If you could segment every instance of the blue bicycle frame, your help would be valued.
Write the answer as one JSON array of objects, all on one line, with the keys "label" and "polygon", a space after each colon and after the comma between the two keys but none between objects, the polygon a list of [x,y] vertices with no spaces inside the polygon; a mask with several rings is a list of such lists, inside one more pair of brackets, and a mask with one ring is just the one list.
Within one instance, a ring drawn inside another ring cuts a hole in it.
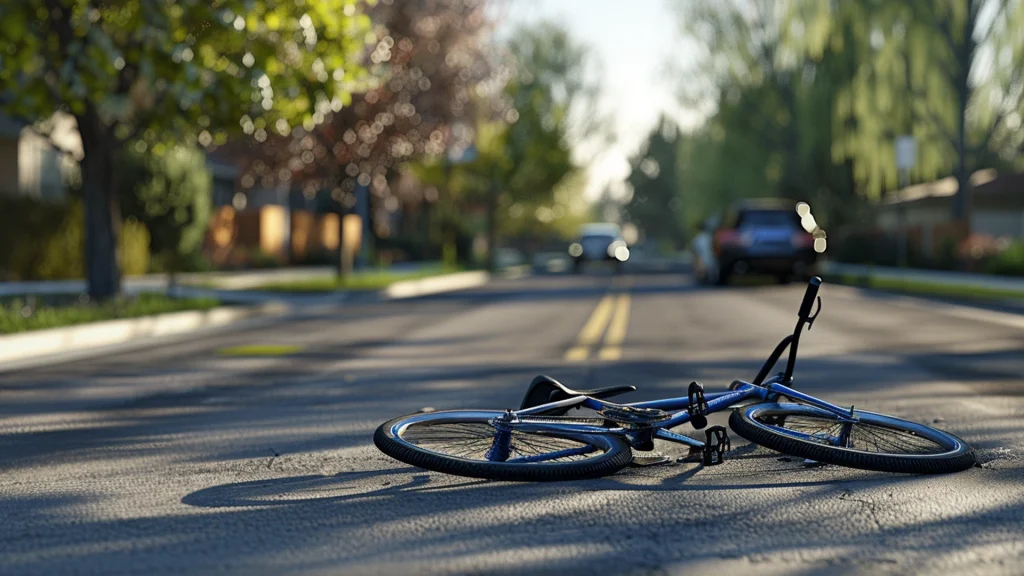
[{"label": "blue bicycle frame", "polygon": [[[585,434],[608,434],[629,437],[638,433],[635,429],[623,427],[607,427],[567,423],[563,424],[546,421],[531,422],[528,417],[555,408],[585,408],[596,410],[612,407],[652,408],[675,413],[671,418],[657,424],[654,434],[655,438],[678,443],[697,448],[704,448],[705,442],[668,430],[690,422],[691,416],[687,409],[690,404],[690,397],[682,397],[626,404],[618,404],[586,396],[577,396],[568,399],[512,412],[514,427],[525,432],[541,432],[546,431]],[[795,390],[778,382],[781,374],[761,386],[739,381],[730,392],[707,394],[708,414],[728,409],[739,403],[751,400],[759,402],[774,402],[783,397],[813,406],[836,416],[838,422],[857,422],[856,417],[851,416],[852,409],[835,405]],[[564,454],[538,456],[533,458],[564,456]],[[791,435],[811,437],[792,430]]]},{"label": "blue bicycle frame", "polygon": [[[668,429],[691,422],[690,396],[626,404],[619,404],[581,395],[508,413],[494,424],[498,429],[507,428],[536,433],[598,434],[620,436],[632,443],[645,436],[686,445],[695,448],[704,448],[706,443]],[[776,402],[782,397],[817,408],[835,417],[838,423],[847,424],[839,436],[829,439],[836,444],[841,444],[850,424],[858,421],[852,408],[841,407],[800,392],[787,385],[792,383],[800,336],[805,326],[811,327],[821,308],[817,295],[820,279],[815,278],[811,282],[803,301],[794,332],[782,340],[766,361],[753,383],[736,381],[728,392],[714,393],[705,395],[708,414],[728,409],[742,402]],[[608,427],[567,422],[561,423],[546,419],[531,420],[529,416],[539,416],[554,410],[564,411],[573,408],[586,408],[597,411],[615,407],[654,409],[674,413],[667,419],[647,427]],[[539,462],[592,451],[590,447],[573,449],[515,459],[507,462]],[[785,371],[765,380],[767,376],[788,348],[789,356]],[[488,455],[489,459],[503,461],[504,451],[500,449],[497,441]],[[789,435],[815,441],[822,438],[789,429]],[[811,310],[816,300],[819,305],[813,316]]]}]

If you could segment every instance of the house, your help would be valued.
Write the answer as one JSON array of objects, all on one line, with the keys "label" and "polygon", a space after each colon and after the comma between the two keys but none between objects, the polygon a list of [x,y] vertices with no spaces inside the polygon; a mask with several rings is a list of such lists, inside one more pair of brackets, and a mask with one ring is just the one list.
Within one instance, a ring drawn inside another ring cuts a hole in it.
[{"label": "house", "polygon": [[77,162],[83,157],[81,140],[77,132],[75,120],[71,115],[59,113],[49,119],[51,138],[62,150],[57,149],[45,138],[39,135],[25,122],[0,115],[0,195],[23,195],[45,200],[61,200],[66,197],[69,177],[77,171]]},{"label": "house", "polygon": [[896,232],[903,226],[920,238],[922,248],[928,253],[935,248],[940,237],[947,236],[965,237],[970,235],[985,236],[996,238],[1024,238],[1024,174],[998,175],[992,168],[973,173],[970,179],[972,188],[967,219],[961,222],[952,222],[952,200],[958,189],[957,181],[953,176],[932,182],[907,187],[881,203],[878,210],[876,222],[879,227],[890,232]]}]

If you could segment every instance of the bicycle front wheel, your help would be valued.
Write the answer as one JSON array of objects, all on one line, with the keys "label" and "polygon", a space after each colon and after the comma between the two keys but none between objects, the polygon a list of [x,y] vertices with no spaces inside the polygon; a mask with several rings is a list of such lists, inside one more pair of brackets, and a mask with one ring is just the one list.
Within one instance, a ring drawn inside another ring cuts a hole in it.
[{"label": "bicycle front wheel", "polygon": [[[394,419],[381,425],[374,434],[374,443],[383,453],[407,464],[447,474],[507,481],[560,481],[601,477],[615,472],[632,462],[632,452],[629,446],[618,438],[601,434],[581,434],[552,430],[524,432],[513,427],[497,427],[492,423],[504,415],[502,411],[474,411],[463,410],[414,414]],[[529,421],[557,424],[583,424],[601,426],[603,420],[574,418],[538,417]]]},{"label": "bicycle front wheel", "polygon": [[952,434],[924,425],[876,413],[854,410],[855,422],[844,422],[833,413],[807,405],[791,403],[763,403],[734,410],[729,420],[730,427],[740,436],[756,444],[787,454],[820,462],[875,471],[922,474],[946,473],[962,471],[976,465],[975,453],[967,443]]}]

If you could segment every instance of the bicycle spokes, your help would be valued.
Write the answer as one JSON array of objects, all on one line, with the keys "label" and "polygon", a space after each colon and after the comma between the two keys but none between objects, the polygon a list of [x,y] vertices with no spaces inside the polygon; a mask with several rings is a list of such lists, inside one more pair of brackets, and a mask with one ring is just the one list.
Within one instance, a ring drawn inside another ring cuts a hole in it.
[{"label": "bicycle spokes", "polygon": [[789,415],[780,427],[803,435],[812,440],[825,444],[867,452],[890,454],[905,454],[940,453],[946,451],[945,447],[932,440],[918,435],[911,431],[876,425],[861,421],[857,422],[840,421],[832,417],[805,415]]},{"label": "bicycle spokes", "polygon": [[569,438],[524,433],[511,429],[501,430],[485,422],[473,423],[454,423],[420,424],[408,427],[402,435],[404,440],[419,447],[458,458],[496,462],[522,462],[567,461],[579,459],[592,451],[586,443]]}]

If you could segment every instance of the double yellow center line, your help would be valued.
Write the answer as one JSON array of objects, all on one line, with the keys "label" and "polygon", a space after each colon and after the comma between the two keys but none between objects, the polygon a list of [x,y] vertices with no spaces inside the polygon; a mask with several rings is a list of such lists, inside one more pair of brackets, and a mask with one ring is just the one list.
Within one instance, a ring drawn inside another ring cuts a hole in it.
[{"label": "double yellow center line", "polygon": [[576,362],[587,360],[591,350],[597,346],[604,334],[604,344],[596,355],[600,360],[617,361],[622,357],[622,347],[628,328],[631,300],[628,292],[612,293],[606,295],[602,298],[579,334],[576,344],[565,353],[565,360]]}]

